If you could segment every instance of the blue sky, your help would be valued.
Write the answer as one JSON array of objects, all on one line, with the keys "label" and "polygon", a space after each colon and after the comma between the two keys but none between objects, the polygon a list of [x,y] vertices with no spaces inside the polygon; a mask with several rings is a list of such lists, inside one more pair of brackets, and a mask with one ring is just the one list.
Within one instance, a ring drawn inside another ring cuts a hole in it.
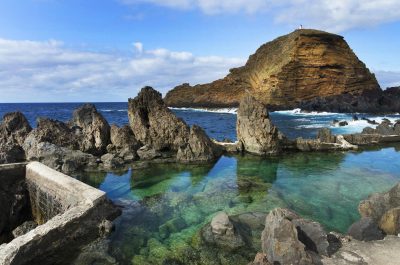
[{"label": "blue sky", "polygon": [[126,101],[128,97],[133,97],[142,86],[151,85],[164,93],[175,86],[184,82],[193,84],[208,82],[224,76],[230,68],[244,64],[247,58],[262,44],[279,36],[290,32],[301,24],[308,28],[318,28],[343,35],[358,56],[377,75],[382,87],[400,85],[400,1],[395,0],[232,0],[6,0],[0,0],[0,102]]}]

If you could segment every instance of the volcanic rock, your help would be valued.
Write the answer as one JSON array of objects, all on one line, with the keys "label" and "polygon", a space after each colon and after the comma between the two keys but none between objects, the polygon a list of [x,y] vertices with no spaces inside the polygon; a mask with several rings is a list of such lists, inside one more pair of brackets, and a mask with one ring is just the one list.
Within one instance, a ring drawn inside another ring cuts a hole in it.
[{"label": "volcanic rock", "polygon": [[229,74],[224,78],[208,84],[191,86],[187,83],[177,87],[166,94],[165,101],[168,106],[181,107],[237,107],[247,91],[260,101],[268,106],[269,110],[301,108],[307,110],[350,112],[372,112],[395,111],[400,110],[400,104],[393,99],[400,99],[400,89],[393,89],[383,92],[380,88],[375,77],[357,57],[341,36],[321,31],[309,29],[302,29],[280,37],[263,45],[251,56],[243,67],[231,69]]},{"label": "volcanic rock", "polygon": [[72,120],[70,122],[71,127],[76,130],[78,135],[82,137],[80,145],[80,149],[82,152],[89,153],[95,155],[101,155],[105,153],[107,146],[110,142],[110,127],[108,123],[102,115],[97,111],[96,107],[92,104],[85,104],[74,111]]},{"label": "volcanic rock", "polygon": [[126,161],[133,161],[138,157],[136,152],[140,147],[140,143],[136,139],[131,129],[128,125],[121,127],[116,126],[112,124],[110,133],[111,135],[111,144],[107,146],[107,151],[110,153],[115,153]]},{"label": "volcanic rock", "polygon": [[295,225],[291,221],[299,218],[295,213],[285,209],[274,209],[267,215],[265,228],[262,234],[262,250],[267,256],[268,262],[280,264],[302,264],[307,265],[312,264],[312,260],[310,256],[306,251],[306,247],[298,238],[298,232]]},{"label": "volcanic rock", "polygon": [[25,154],[23,148],[21,147],[25,139],[29,133],[32,129],[28,122],[26,118],[22,113],[18,112],[14,112],[12,113],[8,113],[4,115],[2,123],[0,125],[0,164],[5,163],[9,163],[20,162],[25,159]]},{"label": "volcanic rock", "polygon": [[160,152],[165,153],[171,152],[177,155],[177,160],[181,162],[205,162],[215,160],[221,153],[217,145],[212,142],[201,128],[197,126],[190,128],[184,121],[173,114],[164,103],[160,93],[150,87],[144,87],[135,99],[129,99],[128,114],[131,128],[136,139],[144,146],[137,151],[141,159],[152,159],[159,156]]},{"label": "volcanic rock", "polygon": [[281,151],[280,140],[280,135],[278,129],[271,122],[268,111],[265,105],[249,94],[247,94],[242,98],[237,114],[237,136],[239,141],[242,145],[244,150],[250,153],[265,155],[276,154]]},{"label": "volcanic rock", "polygon": [[219,147],[210,140],[202,128],[196,125],[193,125],[190,130],[190,134],[189,137],[188,142],[185,147],[180,147],[177,154],[177,160],[181,162],[189,162],[193,161],[200,162],[202,161],[207,162],[215,160],[221,155],[221,151]]}]

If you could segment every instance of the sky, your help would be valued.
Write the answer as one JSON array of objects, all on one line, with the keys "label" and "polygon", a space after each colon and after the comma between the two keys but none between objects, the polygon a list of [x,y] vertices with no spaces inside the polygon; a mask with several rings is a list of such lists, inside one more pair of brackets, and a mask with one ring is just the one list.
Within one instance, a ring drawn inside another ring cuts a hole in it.
[{"label": "sky", "polygon": [[225,76],[231,68],[243,65],[247,59],[260,45],[277,37],[291,32],[301,24],[306,28],[315,28],[342,35],[357,55],[377,77],[382,88],[400,85],[400,0],[190,0],[0,0],[0,102],[122,102],[136,95],[142,86],[150,85],[164,94],[177,85],[184,83],[196,84],[209,82]]}]

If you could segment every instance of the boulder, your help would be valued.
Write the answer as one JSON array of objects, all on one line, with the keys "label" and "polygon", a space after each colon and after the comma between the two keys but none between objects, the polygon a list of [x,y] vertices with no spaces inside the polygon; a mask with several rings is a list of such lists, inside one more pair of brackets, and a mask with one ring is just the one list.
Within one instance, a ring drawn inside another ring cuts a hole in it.
[{"label": "boulder", "polygon": [[107,169],[114,169],[119,167],[123,165],[124,164],[124,160],[114,154],[109,153],[102,156],[101,155],[101,160],[103,164],[103,167]]},{"label": "boulder", "polygon": [[316,253],[320,255],[329,256],[331,255],[329,247],[330,245],[328,241],[328,236],[324,229],[323,229],[322,225],[317,222],[300,218],[292,220],[292,222],[296,227],[298,234],[299,240],[305,244],[307,249]]},{"label": "boulder", "polygon": [[182,147],[180,147],[177,153],[177,161],[188,163],[193,162],[208,162],[216,160],[222,153],[220,148],[212,141],[208,137],[202,128],[194,124],[190,129],[190,133],[188,141],[186,145]]},{"label": "boulder", "polygon": [[73,117],[70,123],[70,127],[75,130],[81,138],[80,147],[81,152],[89,153],[95,155],[101,155],[106,153],[106,149],[108,144],[110,144],[110,127],[108,123],[102,115],[97,111],[96,107],[92,104],[85,104],[73,112]]},{"label": "boulder", "polygon": [[265,228],[262,234],[262,251],[266,254],[269,261],[274,264],[301,264],[308,265],[312,264],[312,260],[310,256],[306,251],[306,247],[298,238],[298,232],[295,225],[291,221],[299,218],[296,214],[288,210],[279,208],[271,211],[266,218]]},{"label": "boulder", "polygon": [[386,234],[391,235],[399,235],[400,233],[400,207],[396,207],[391,209],[384,213],[379,222],[379,226]]},{"label": "boulder", "polygon": [[280,139],[278,129],[271,122],[268,111],[265,105],[257,100],[249,94],[246,94],[241,101],[237,114],[237,136],[239,141],[242,145],[244,150],[250,153],[261,155],[267,155],[276,154],[281,151]]},{"label": "boulder", "polygon": [[384,238],[384,234],[383,234],[382,230],[379,229],[378,225],[372,218],[368,217],[363,217],[358,221],[351,225],[348,230],[348,234],[353,237],[353,238],[361,241],[365,241],[380,240]]},{"label": "boulder", "polygon": [[230,219],[228,215],[224,212],[220,212],[214,217],[209,225],[207,225],[202,229],[201,234],[203,239],[206,243],[216,245],[219,247],[229,250],[235,250],[246,246],[246,242],[243,236],[240,231]]},{"label": "boulder", "polygon": [[32,129],[29,123],[24,115],[20,112],[12,112],[4,115],[2,123],[0,125],[0,164],[5,163],[11,163],[20,162],[25,160],[25,154],[23,148],[21,147],[25,139],[29,133]]},{"label": "boulder", "polygon": [[160,158],[164,155],[161,152],[147,145],[145,145],[137,150],[137,153],[141,160],[150,160],[158,158]]},{"label": "boulder", "polygon": [[124,159],[124,161],[129,162],[134,160],[138,158],[137,151],[140,147],[140,143],[136,139],[131,129],[128,125],[121,127],[116,126],[112,124],[110,133],[111,135],[111,144],[107,146],[107,150],[109,153],[113,153]]}]

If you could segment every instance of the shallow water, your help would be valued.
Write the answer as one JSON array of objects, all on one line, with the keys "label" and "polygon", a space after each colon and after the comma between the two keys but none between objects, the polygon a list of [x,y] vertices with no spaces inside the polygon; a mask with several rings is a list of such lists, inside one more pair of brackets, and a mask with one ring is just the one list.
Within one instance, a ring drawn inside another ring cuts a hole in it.
[{"label": "shallow water", "polygon": [[[276,207],[285,207],[293,209],[303,216],[320,222],[329,230],[345,232],[350,224],[359,218],[357,207],[359,201],[374,192],[387,190],[400,180],[400,148],[388,147],[378,150],[367,150],[359,152],[313,153],[290,153],[277,158],[263,158],[251,156],[223,156],[215,164],[199,166],[168,164],[153,165],[147,168],[129,170],[120,174],[110,173],[81,175],[80,179],[107,192],[108,196],[118,204],[124,205],[123,215],[118,219],[116,231],[111,238],[112,253],[124,264],[163,264],[167,258],[181,259],[184,265],[188,247],[192,249],[199,229],[219,211],[225,211],[232,215],[250,212],[267,212]],[[208,260],[192,264],[204,264],[217,259],[210,254]],[[246,264],[247,260],[236,259],[232,264]],[[210,264],[225,264],[220,261]]]}]

